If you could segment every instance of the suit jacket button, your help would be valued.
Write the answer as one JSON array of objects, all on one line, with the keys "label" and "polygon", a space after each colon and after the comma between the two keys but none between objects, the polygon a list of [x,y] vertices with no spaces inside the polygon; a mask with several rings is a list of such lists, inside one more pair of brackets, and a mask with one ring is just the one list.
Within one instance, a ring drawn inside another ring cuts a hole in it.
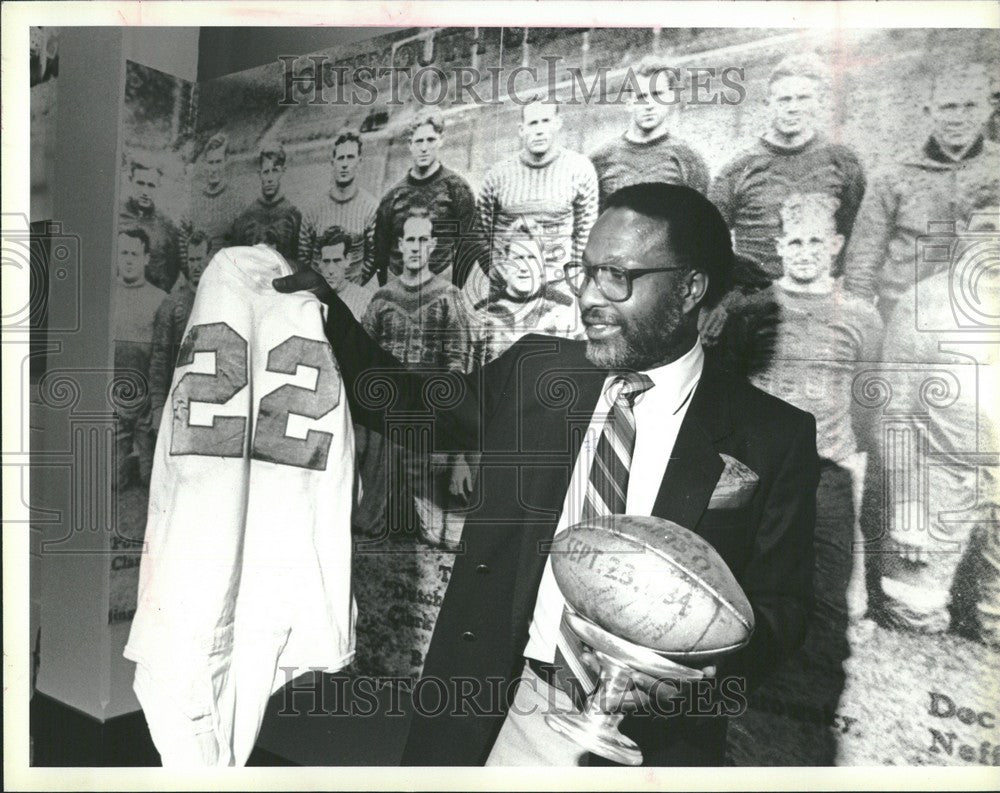
[{"label": "suit jacket button", "polygon": [[462,635],[462,639],[468,642],[475,641],[475,634],[470,631],[465,631]]},{"label": "suit jacket button", "polygon": [[476,569],[478,573],[482,574],[486,574],[490,573],[490,569],[488,565],[484,564],[479,564]]}]

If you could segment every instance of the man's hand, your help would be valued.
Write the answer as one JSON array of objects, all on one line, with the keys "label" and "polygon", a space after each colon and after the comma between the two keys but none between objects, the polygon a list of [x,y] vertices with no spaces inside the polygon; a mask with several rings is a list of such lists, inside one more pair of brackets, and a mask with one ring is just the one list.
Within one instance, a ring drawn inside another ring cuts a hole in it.
[{"label": "man's hand", "polygon": [[[671,701],[681,694],[684,685],[704,679],[714,679],[718,669],[713,665],[700,668],[690,667],[675,663],[675,671],[661,678],[656,678],[635,669],[631,670],[632,685],[622,702],[622,711],[627,712],[639,711],[648,712],[671,712]],[[580,657],[584,664],[594,671],[595,677],[599,672],[600,662],[590,650],[584,650]],[[656,708],[651,707],[651,696],[656,698]]]},{"label": "man's hand", "polygon": [[452,496],[457,498],[461,498],[467,501],[471,495],[472,489],[472,475],[471,470],[463,454],[457,454],[452,462],[449,486],[449,491]]},{"label": "man's hand", "polygon": [[306,269],[288,276],[273,279],[272,284],[276,291],[284,293],[290,293],[300,291],[310,291],[325,303],[329,303],[335,293],[319,273],[311,269]]}]

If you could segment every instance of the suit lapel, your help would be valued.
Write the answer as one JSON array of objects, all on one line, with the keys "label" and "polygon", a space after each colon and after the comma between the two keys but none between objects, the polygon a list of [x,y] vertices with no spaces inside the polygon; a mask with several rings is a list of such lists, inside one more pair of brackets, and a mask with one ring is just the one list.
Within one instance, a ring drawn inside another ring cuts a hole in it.
[{"label": "suit lapel", "polygon": [[705,368],[693,395],[692,400],[681,426],[653,507],[653,515],[667,519],[693,531],[701,519],[725,466],[717,450],[716,442],[731,432],[730,389],[724,375],[706,362]]}]

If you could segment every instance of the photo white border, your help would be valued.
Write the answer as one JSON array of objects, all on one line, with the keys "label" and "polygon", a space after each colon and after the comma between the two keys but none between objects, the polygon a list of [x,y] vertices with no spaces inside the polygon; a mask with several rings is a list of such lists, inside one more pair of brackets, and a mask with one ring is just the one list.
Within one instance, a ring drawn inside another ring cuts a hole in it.
[{"label": "photo white border", "polygon": [[[639,2],[604,0],[525,2],[430,0],[423,2],[206,2],[6,2],[2,7],[2,213],[29,213],[29,132],[28,27],[38,25],[73,26],[304,26],[377,27],[501,26],[513,19],[540,27],[618,27],[891,28],[1000,28],[1000,4],[987,0],[944,2],[851,0],[814,2]],[[3,477],[4,732],[4,773],[6,790],[182,790],[333,789],[568,790],[687,789],[691,790],[986,789],[1000,788],[1000,772],[990,767],[897,767],[629,769],[350,768],[346,767],[230,769],[184,773],[154,769],[91,768],[28,768],[28,653],[22,651],[28,630],[28,532],[6,530],[8,520],[27,528],[27,512],[17,477]],[[3,438],[27,436],[21,404],[25,391],[15,344],[3,344]],[[2,285],[22,290],[5,296],[3,304],[26,305],[27,278],[16,284],[5,266]]]}]

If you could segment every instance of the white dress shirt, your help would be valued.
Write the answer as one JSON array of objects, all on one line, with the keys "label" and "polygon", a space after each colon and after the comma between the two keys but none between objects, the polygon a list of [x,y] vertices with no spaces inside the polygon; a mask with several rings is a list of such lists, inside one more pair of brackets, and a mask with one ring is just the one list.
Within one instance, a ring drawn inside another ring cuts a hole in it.
[{"label": "white dress shirt", "polygon": [[[691,349],[675,361],[645,372],[654,385],[636,398],[632,409],[636,425],[636,438],[626,496],[626,513],[636,515],[650,515],[692,394],[703,370],[704,356],[701,342],[697,340]],[[581,444],[555,533],[580,522],[584,495],[595,452],[608,414],[621,387],[611,374],[606,378],[600,398]],[[554,659],[559,626],[565,602],[554,576],[550,557],[546,564],[537,595],[525,656],[550,664]]]}]

